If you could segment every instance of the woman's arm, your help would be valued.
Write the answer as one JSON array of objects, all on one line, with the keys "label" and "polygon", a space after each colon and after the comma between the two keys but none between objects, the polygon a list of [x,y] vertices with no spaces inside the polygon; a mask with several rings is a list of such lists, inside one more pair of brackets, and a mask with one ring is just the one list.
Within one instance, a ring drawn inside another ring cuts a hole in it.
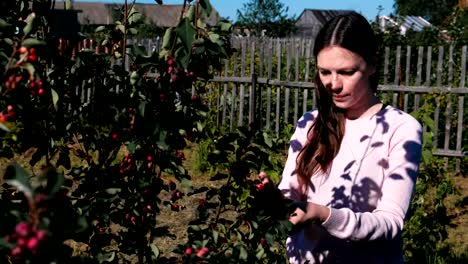
[{"label": "woman's arm", "polygon": [[296,216],[292,216],[291,222],[295,223],[302,222],[309,220],[321,223],[324,228],[333,236],[343,239],[359,240],[392,239],[400,233],[403,227],[404,219],[412,198],[421,155],[421,148],[422,132],[420,124],[415,119],[409,119],[402,123],[394,130],[390,138],[388,157],[388,166],[384,170],[384,180],[381,191],[382,195],[377,205],[376,209],[371,212],[354,212],[348,208],[335,209],[312,203],[308,204],[307,213],[302,213],[298,211]]}]

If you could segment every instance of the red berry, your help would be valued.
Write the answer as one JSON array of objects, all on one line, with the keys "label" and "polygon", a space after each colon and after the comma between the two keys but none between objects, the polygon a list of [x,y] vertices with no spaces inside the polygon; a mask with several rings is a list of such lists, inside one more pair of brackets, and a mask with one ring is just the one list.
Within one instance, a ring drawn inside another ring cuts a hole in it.
[{"label": "red berry", "polygon": [[18,247],[13,248],[11,252],[11,255],[14,257],[16,257],[22,254],[22,248],[18,246]]},{"label": "red berry", "polygon": [[196,255],[201,258],[203,258],[208,252],[209,254],[209,249],[206,247],[202,247],[204,248],[200,249],[200,251],[198,251]]},{"label": "red berry", "polygon": [[151,205],[147,205],[146,208],[147,210],[151,211],[152,209]]},{"label": "red berry", "polygon": [[258,185],[256,186],[259,191],[262,191],[264,187],[264,186],[261,182],[260,184],[256,184]]},{"label": "red berry", "polygon": [[166,95],[163,93],[161,93],[160,96],[160,100],[163,101],[166,99]]},{"label": "red berry", "polygon": [[179,209],[179,205],[175,204],[172,205],[172,210],[174,211],[178,211]]},{"label": "red berry", "polygon": [[9,116],[3,115],[1,112],[0,114],[0,121],[3,122],[7,121],[8,117]]},{"label": "red berry", "polygon": [[168,73],[172,73],[174,71],[174,67],[170,66],[168,68]]},{"label": "red berry", "polygon": [[27,238],[21,237],[19,239],[18,237],[17,244],[19,247],[25,247],[27,245],[27,241],[29,240],[25,239]]},{"label": "red berry", "polygon": [[21,46],[19,50],[20,54],[25,54],[27,52],[27,48],[23,46],[22,47]]},{"label": "red berry", "polygon": [[30,50],[30,54],[34,54],[35,55],[36,54],[35,49],[36,48],[31,48]]},{"label": "red berry", "polygon": [[147,161],[152,161],[152,156],[150,155],[147,156]]},{"label": "red berry", "polygon": [[13,110],[13,106],[12,105],[8,105],[7,108],[8,111],[12,111]]},{"label": "red berry", "polygon": [[174,65],[175,64],[175,60],[173,58],[169,58],[167,61],[167,64],[170,65]]},{"label": "red berry", "polygon": [[46,239],[47,235],[46,231],[42,230],[38,230],[36,233],[36,238],[40,241],[42,241]]},{"label": "red berry", "polygon": [[191,99],[194,100],[196,100],[198,98],[197,95],[192,95]]},{"label": "red berry", "polygon": [[113,135],[112,133],[112,138],[115,139],[117,139],[118,136],[115,132]]},{"label": "red berry", "polygon": [[131,222],[134,223],[135,223],[136,219],[133,215],[130,219]]},{"label": "red berry", "polygon": [[35,62],[36,62],[38,58],[37,59],[37,55],[31,53],[28,57],[28,61]]},{"label": "red berry", "polygon": [[185,160],[185,156],[183,152],[184,151],[179,150],[177,153],[177,157],[183,160]]},{"label": "red berry", "polygon": [[262,237],[260,240],[260,244],[263,246],[265,246],[266,243],[265,238]]},{"label": "red berry", "polygon": [[40,88],[38,91],[38,95],[43,95],[45,91],[43,90],[45,89]]},{"label": "red berry", "polygon": [[26,222],[21,222],[16,225],[15,230],[16,234],[21,237],[27,237],[29,234],[31,230],[30,228],[30,224]]},{"label": "red berry", "polygon": [[191,255],[193,253],[193,249],[191,247],[187,247],[189,248],[186,248],[185,253],[187,255]]},{"label": "red berry", "polygon": [[39,240],[35,237],[31,237],[31,239],[30,237],[27,244],[27,248],[30,250],[35,250],[39,244]]},{"label": "red berry", "polygon": [[202,198],[200,201],[199,199],[199,205],[203,206],[204,204],[205,206],[205,202]]}]

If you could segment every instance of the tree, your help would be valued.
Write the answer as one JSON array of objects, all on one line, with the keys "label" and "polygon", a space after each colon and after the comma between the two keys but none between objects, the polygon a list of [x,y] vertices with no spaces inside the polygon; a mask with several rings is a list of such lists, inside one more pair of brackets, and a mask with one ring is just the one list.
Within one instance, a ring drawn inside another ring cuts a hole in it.
[{"label": "tree", "polygon": [[434,0],[430,1],[420,0],[395,0],[394,8],[395,8],[397,14],[404,16],[411,15],[422,16],[433,24],[437,26],[442,25],[445,21],[448,16],[453,12],[454,7],[458,4],[458,0]]},{"label": "tree", "polygon": [[237,19],[236,26],[243,28],[248,28],[254,31],[254,34],[260,35],[263,29],[265,31],[266,35],[274,37],[284,37],[295,31],[295,23],[296,19],[293,17],[287,17],[288,7],[286,7],[278,0],[252,0],[247,3],[243,4],[243,8],[241,10],[237,10]]}]

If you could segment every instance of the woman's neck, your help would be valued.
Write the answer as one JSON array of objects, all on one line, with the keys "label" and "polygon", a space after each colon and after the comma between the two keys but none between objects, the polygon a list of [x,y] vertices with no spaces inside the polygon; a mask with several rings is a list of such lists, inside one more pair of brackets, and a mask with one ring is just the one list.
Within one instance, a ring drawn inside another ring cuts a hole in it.
[{"label": "woman's neck", "polygon": [[350,120],[354,120],[361,119],[373,116],[374,115],[380,111],[382,107],[382,104],[378,98],[374,95],[373,95],[368,99],[370,100],[366,100],[366,103],[359,108],[354,110],[350,109],[345,112],[345,115],[346,119]]}]

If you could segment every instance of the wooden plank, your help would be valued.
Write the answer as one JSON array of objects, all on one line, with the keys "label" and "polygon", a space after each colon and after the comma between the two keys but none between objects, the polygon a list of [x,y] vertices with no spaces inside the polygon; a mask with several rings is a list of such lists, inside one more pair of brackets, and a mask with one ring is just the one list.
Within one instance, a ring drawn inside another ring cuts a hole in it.
[{"label": "wooden plank", "polygon": [[259,77],[263,77],[264,75],[264,69],[265,51],[264,46],[265,48],[265,42],[261,40],[259,43],[259,71],[258,75]]},{"label": "wooden plank", "polygon": [[[457,124],[456,147],[457,152],[462,150],[463,138],[463,131],[464,109],[464,96],[459,96],[458,99]],[[466,67],[467,51],[467,47],[466,45],[462,47],[461,67],[460,82],[459,88],[465,89]],[[460,172],[460,159],[456,159],[456,170]]]},{"label": "wooden plank", "polygon": [[[287,59],[286,64],[286,80],[289,81],[291,80],[291,73],[292,53],[292,44],[290,41],[289,43],[286,50],[287,51],[286,58]],[[287,124],[289,121],[289,107],[290,93],[290,89],[289,87],[285,87],[284,107],[284,120]]]},{"label": "wooden plank", "polygon": [[[424,47],[421,47],[421,45],[418,49],[418,53],[417,70],[417,74],[415,82],[416,87],[421,85],[422,77],[422,71],[423,57]],[[418,111],[419,109],[420,99],[420,95],[419,93],[415,93],[414,106],[414,111]]]},{"label": "wooden plank", "polygon": [[[305,64],[306,62],[305,69],[305,73],[304,82],[309,82],[310,61],[311,49],[311,40],[308,40],[306,44],[305,59]],[[307,101],[308,103],[308,90],[310,89],[303,89],[303,113],[307,112],[308,110]]]},{"label": "wooden plank", "polygon": [[[411,58],[411,46],[408,45],[407,47],[406,56],[406,64],[405,81],[405,85],[409,86],[410,84],[410,76]],[[408,112],[408,107],[409,93],[404,93],[403,111]]]},{"label": "wooden plank", "polygon": [[249,126],[255,122],[255,108],[256,110],[255,103],[255,90],[256,80],[253,80],[255,73],[255,49],[256,49],[255,45],[255,41],[251,41],[250,54],[250,74],[252,79],[251,84],[249,88],[249,110],[248,121]]},{"label": "wooden plank", "polygon": [[[227,103],[227,96],[228,84],[226,81],[223,86],[223,97],[222,120],[222,125],[223,129],[225,128],[226,124]],[[228,76],[229,68],[230,65],[229,60],[225,60],[224,75],[226,77]]]},{"label": "wooden plank", "polygon": [[[241,127],[243,126],[244,112],[244,103],[245,89],[245,85],[241,83],[240,87],[239,96],[239,111],[238,126]],[[246,65],[246,57],[247,45],[246,40],[242,40],[241,47],[241,77],[245,77]]]},{"label": "wooden plank", "polygon": [[[294,89],[294,116],[293,123],[295,127],[298,119],[299,97],[299,89]],[[299,82],[299,66],[300,52],[300,48],[299,43],[296,43],[296,47],[295,66],[295,81],[298,82]]]},{"label": "wooden plank", "polygon": [[[452,109],[452,105],[451,94],[449,93],[446,98],[448,100],[446,105],[445,114],[445,120],[444,143],[444,149],[448,150],[449,149],[450,137]],[[452,44],[449,48],[449,54],[448,75],[448,86],[450,89],[453,85],[453,67],[454,63],[453,58],[453,51],[454,47]]]},{"label": "wooden plank", "polygon": [[[269,130],[271,126],[270,121],[271,123],[271,98],[272,92],[271,87],[269,84],[267,87],[267,99],[266,108],[267,106],[266,113],[266,130]],[[268,63],[267,78],[268,80],[272,78],[272,68],[273,46],[273,42],[271,39],[268,43]]]},{"label": "wooden plank", "polygon": [[[281,92],[280,87],[277,87],[276,92],[276,102],[275,129],[276,134],[277,138],[279,136],[280,108],[281,100],[280,102],[281,96],[280,98]],[[278,38],[277,43],[277,50],[276,48],[277,56],[277,80],[281,80],[282,58],[282,44]]]},{"label": "wooden plank", "polygon": [[[396,57],[395,72],[394,81],[394,85],[400,85],[401,75],[401,46],[397,46]],[[401,108],[401,106],[397,105],[398,95],[398,93],[393,93],[392,105]]]},{"label": "wooden plank", "polygon": [[[437,96],[435,100],[434,121],[434,125],[433,132],[434,134],[433,139],[433,147],[437,149],[438,143],[439,124],[440,106],[440,100]],[[436,83],[437,87],[443,86],[442,85],[443,62],[444,53],[444,49],[443,46],[439,46],[438,58],[437,69],[437,81]]]}]

